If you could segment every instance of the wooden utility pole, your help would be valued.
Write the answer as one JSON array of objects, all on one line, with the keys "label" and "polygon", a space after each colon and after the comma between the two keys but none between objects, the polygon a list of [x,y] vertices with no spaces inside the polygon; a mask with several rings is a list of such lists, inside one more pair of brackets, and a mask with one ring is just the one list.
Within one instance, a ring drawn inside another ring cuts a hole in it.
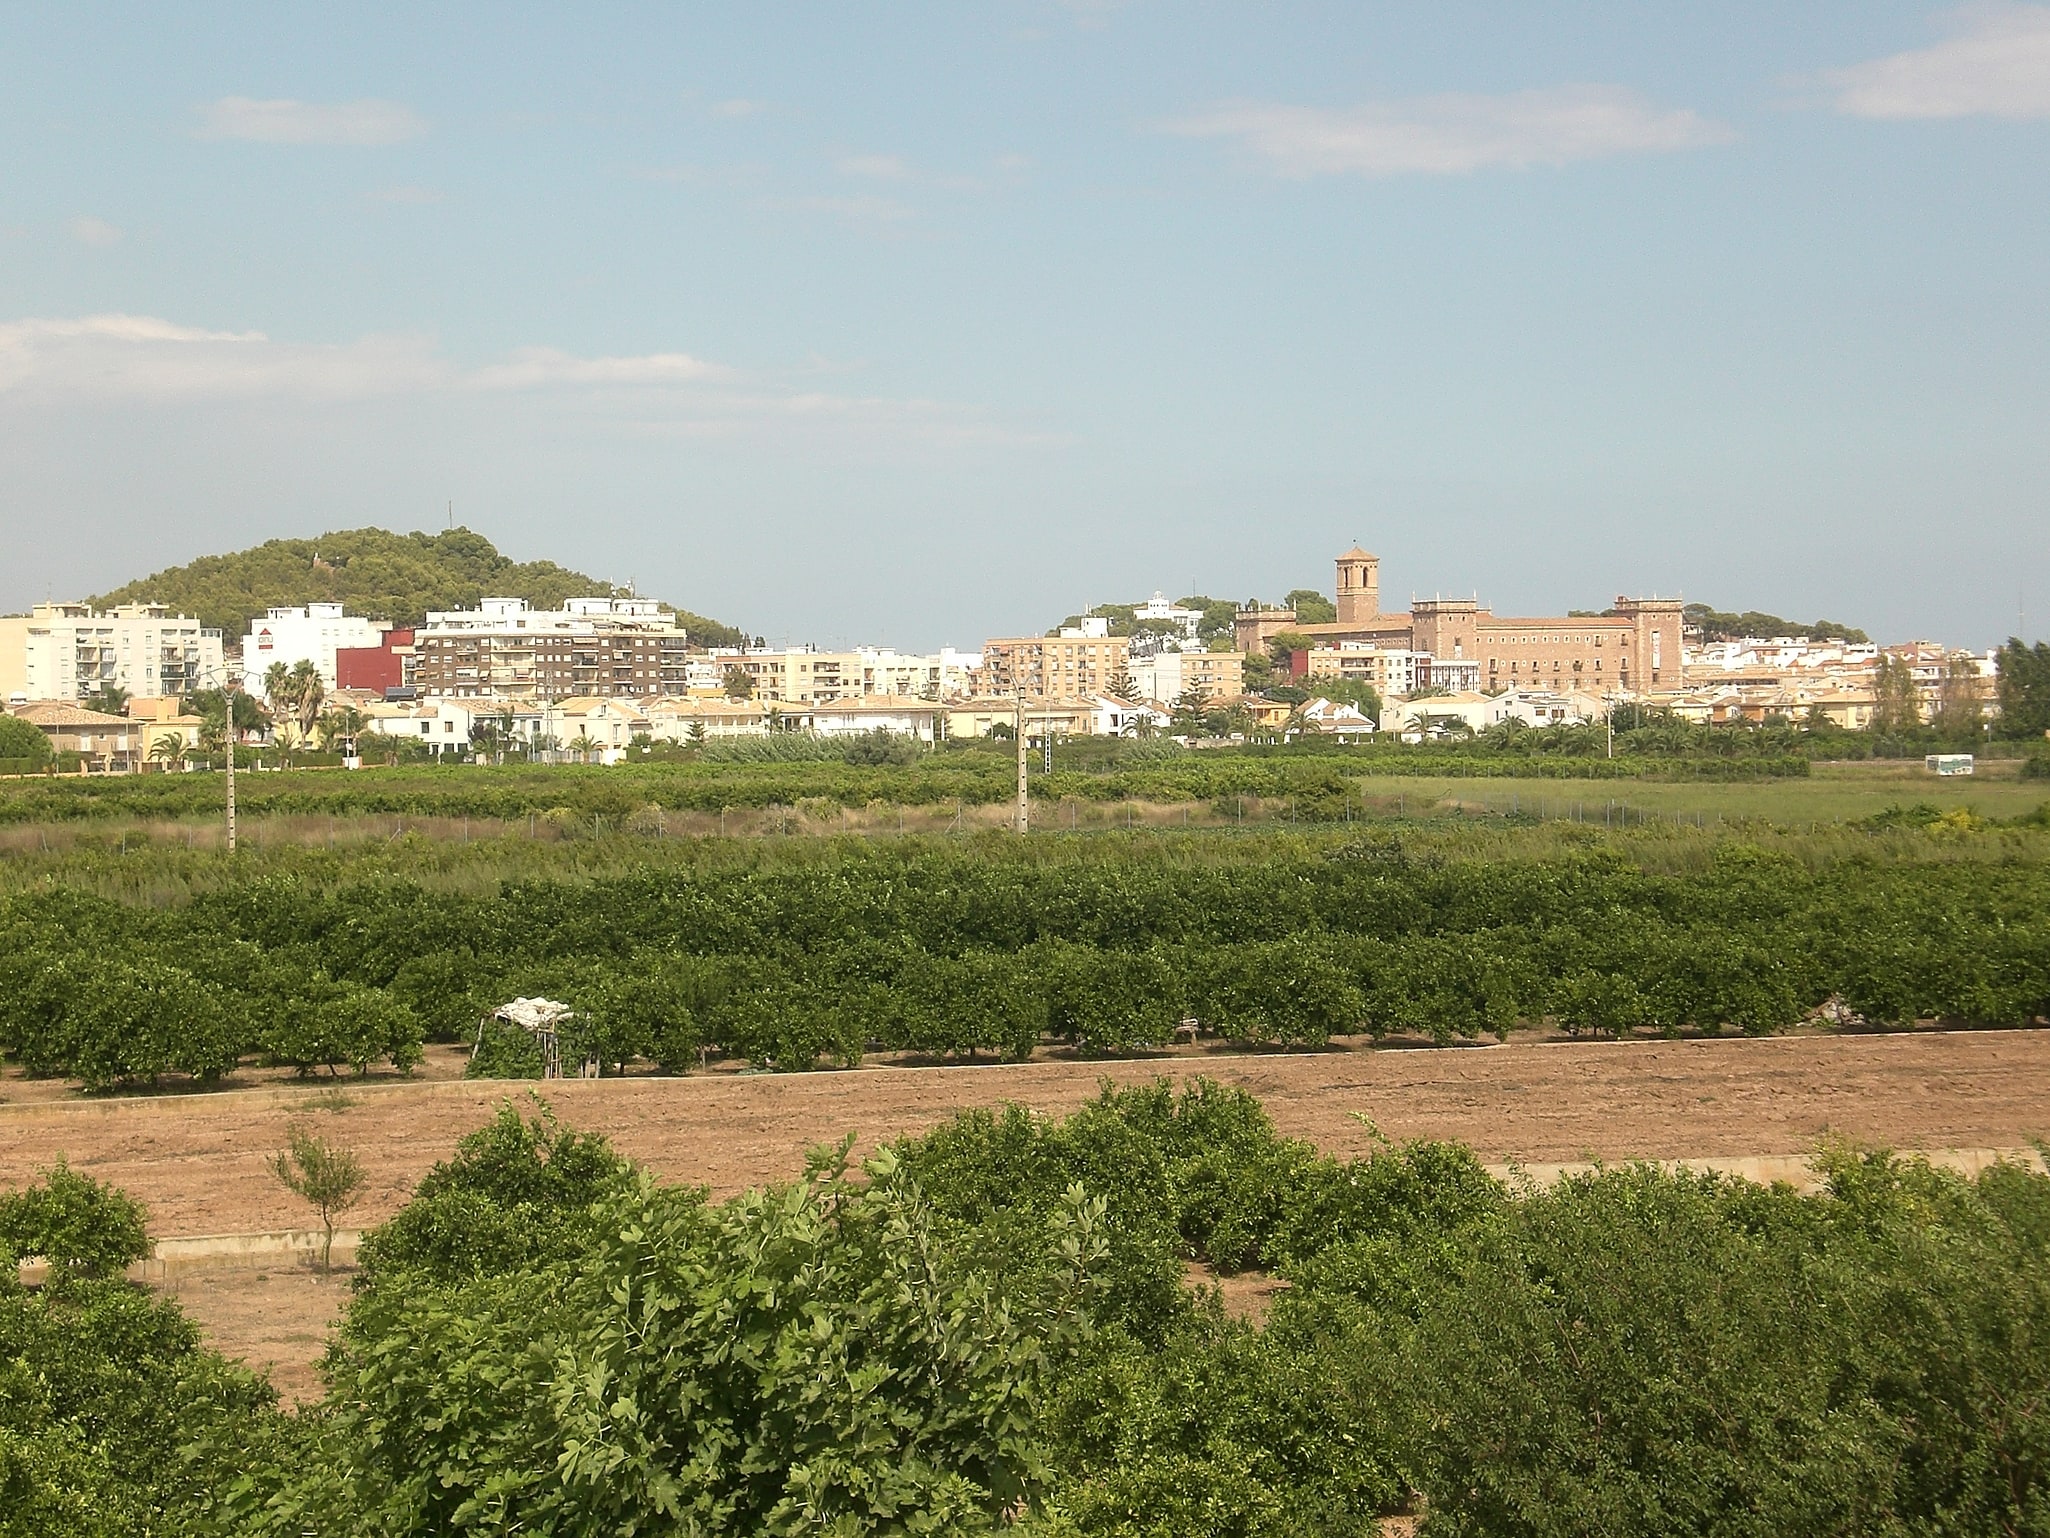
[{"label": "wooden utility pole", "polygon": [[1017,785],[1016,830],[1021,836],[1029,832],[1028,763],[1023,691],[1019,683],[1014,698],[1014,731],[1017,760]]}]

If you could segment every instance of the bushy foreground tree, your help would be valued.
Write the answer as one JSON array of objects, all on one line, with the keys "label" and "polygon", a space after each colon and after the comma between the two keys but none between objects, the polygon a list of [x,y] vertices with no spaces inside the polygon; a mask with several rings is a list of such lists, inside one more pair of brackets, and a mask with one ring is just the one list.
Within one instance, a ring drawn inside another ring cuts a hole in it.
[{"label": "bushy foreground tree", "polygon": [[[365,1246],[363,1283],[328,1361],[330,1397],[294,1418],[276,1414],[260,1386],[198,1350],[175,1310],[81,1270],[37,1299],[0,1285],[0,1531],[327,1534],[449,1533],[948,1534],[1011,1528],[1045,1538],[1371,1538],[1385,1513],[1421,1509],[1426,1534],[1552,1536],[2050,1534],[2050,1176],[2011,1164],[1968,1178],[1871,1150],[1825,1149],[1818,1193],[1638,1166],[1512,1190],[1457,1147],[1419,1142],[1340,1161],[1278,1136],[1251,1096],[1201,1083],[1112,1090],[1068,1118],[975,1112],[848,1169],[845,1146],[817,1154],[804,1181],[713,1205],[699,1191],[656,1187],[598,1140],[510,1110],[470,1139]],[[1265,1317],[1233,1317],[1189,1270],[1266,1272]]]}]

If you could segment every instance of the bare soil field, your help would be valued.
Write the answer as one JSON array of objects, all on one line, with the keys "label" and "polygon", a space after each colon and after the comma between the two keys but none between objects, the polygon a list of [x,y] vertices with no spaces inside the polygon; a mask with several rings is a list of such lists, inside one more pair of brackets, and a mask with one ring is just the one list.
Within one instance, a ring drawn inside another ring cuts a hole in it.
[{"label": "bare soil field", "polygon": [[[807,1148],[855,1132],[858,1150],[931,1126],[965,1108],[1014,1102],[1061,1113],[1094,1096],[1101,1079],[1126,1084],[1204,1074],[1260,1095],[1280,1130],[1338,1155],[1364,1154],[1374,1143],[1360,1112],[1391,1139],[1459,1139],[1493,1164],[1801,1155],[1827,1133],[1914,1150],[2013,1148],[2050,1134],[2050,1031],[1897,1033],[1668,1042],[1572,1043],[1262,1055],[1193,1051],[1137,1061],[868,1069],[775,1076],[738,1074],[554,1082],[546,1098],[565,1123],[597,1132],[666,1179],[707,1185],[716,1196],[799,1174]],[[391,1215],[430,1166],[510,1097],[523,1102],[529,1086],[439,1079],[312,1086],[286,1084],[208,1094],[106,1099],[13,1097],[0,1106],[0,1185],[18,1185],[59,1158],[142,1199],[158,1237],[306,1228],[311,1216],[265,1168],[295,1118],[359,1154],[370,1176],[368,1197],[345,1221],[366,1227]],[[225,1352],[272,1365],[279,1387],[294,1396],[317,1391],[311,1367],[348,1284],[342,1274],[324,1282],[282,1258],[275,1269],[183,1274],[167,1284]]]}]

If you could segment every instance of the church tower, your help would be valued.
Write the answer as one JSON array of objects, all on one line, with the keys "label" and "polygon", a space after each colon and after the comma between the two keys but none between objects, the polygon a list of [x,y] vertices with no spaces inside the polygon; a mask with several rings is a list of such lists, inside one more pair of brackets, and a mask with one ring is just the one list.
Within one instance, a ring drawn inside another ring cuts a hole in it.
[{"label": "church tower", "polygon": [[1356,545],[1336,559],[1335,602],[1338,622],[1342,624],[1358,624],[1373,620],[1379,613],[1378,584],[1378,558]]}]

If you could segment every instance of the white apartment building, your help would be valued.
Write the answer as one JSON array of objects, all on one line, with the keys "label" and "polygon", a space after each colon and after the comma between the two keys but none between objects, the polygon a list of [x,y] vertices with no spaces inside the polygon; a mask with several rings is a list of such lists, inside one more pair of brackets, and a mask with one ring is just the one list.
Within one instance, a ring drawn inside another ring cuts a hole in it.
[{"label": "white apartment building", "polygon": [[265,675],[275,662],[290,668],[302,661],[311,661],[329,691],[337,687],[336,649],[378,646],[386,627],[367,618],[346,615],[340,603],[314,603],[301,607],[271,608],[263,618],[253,622],[241,646],[241,664],[244,690],[261,697]]},{"label": "white apartment building", "polygon": [[710,656],[721,688],[728,669],[737,669],[752,681],[755,701],[785,705],[805,705],[871,698],[934,700],[972,693],[974,676],[983,661],[980,653],[945,648],[934,654],[903,654],[887,648],[863,647],[851,652],[830,652],[808,647],[788,647],[779,649],[719,651]]},{"label": "white apartment building", "polygon": [[945,647],[933,654],[902,654],[886,648],[864,647],[857,649],[863,663],[863,694],[919,698],[930,700],[959,697],[973,692],[974,676],[982,664],[981,654]]},{"label": "white apartment building", "polygon": [[0,618],[0,700],[41,699],[76,701],[113,685],[133,696],[179,696],[224,682],[224,656],[221,632],[202,628],[195,618],[171,615],[165,605],[122,605],[103,613],[79,603],[37,604],[28,615]]}]

